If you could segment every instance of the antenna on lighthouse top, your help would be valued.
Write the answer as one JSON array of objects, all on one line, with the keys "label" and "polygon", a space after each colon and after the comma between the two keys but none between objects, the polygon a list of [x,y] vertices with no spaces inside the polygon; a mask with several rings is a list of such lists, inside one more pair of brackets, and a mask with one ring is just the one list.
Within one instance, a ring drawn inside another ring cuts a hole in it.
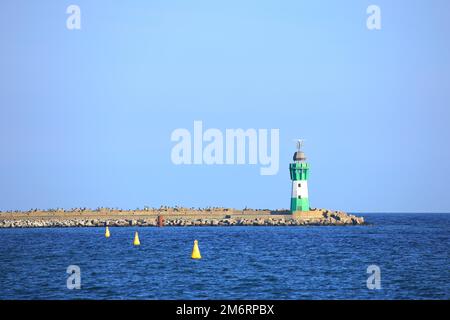
[{"label": "antenna on lighthouse top", "polygon": [[305,139],[296,139],[294,140],[296,143],[297,151],[301,151],[301,149],[303,146]]}]

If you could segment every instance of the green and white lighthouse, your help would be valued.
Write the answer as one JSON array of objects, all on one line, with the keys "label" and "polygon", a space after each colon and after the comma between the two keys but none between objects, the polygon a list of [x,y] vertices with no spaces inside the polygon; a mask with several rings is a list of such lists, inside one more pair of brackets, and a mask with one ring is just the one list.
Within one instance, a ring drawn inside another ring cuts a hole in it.
[{"label": "green and white lighthouse", "polygon": [[310,210],[309,200],[308,195],[308,183],[307,183],[309,172],[309,166],[306,161],[306,157],[304,153],[301,149],[303,145],[303,140],[297,140],[297,150],[294,154],[293,159],[294,163],[290,163],[290,175],[292,182],[292,188],[291,203],[290,207],[291,213],[308,211]]}]

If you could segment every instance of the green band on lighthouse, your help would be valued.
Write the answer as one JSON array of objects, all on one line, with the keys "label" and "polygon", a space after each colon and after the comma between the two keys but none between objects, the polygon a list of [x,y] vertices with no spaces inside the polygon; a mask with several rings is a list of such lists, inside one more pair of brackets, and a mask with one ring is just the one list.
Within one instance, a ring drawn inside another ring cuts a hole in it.
[{"label": "green band on lighthouse", "polygon": [[309,200],[308,198],[297,199],[299,198],[291,198],[291,207],[290,209],[292,213],[296,211],[310,211]]},{"label": "green band on lighthouse", "polygon": [[290,163],[290,174],[291,180],[306,180],[308,179],[309,171],[309,167],[308,163],[304,162],[298,162],[294,163]]}]

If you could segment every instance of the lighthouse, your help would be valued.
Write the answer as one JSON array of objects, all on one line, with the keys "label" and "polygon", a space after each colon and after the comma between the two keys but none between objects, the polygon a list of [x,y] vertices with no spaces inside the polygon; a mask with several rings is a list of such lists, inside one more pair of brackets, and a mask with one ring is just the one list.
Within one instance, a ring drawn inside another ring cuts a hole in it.
[{"label": "lighthouse", "polygon": [[293,162],[289,166],[292,183],[291,205],[290,207],[291,213],[309,211],[310,209],[308,194],[308,183],[307,183],[309,172],[309,166],[306,161],[306,157],[304,153],[301,149],[303,145],[303,140],[297,140],[297,150],[294,154],[293,158]]}]

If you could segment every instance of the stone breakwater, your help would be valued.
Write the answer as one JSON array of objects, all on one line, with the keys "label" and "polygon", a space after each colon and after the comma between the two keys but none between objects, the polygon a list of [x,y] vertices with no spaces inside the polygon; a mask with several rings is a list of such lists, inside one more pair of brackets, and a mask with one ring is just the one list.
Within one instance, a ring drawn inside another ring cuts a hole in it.
[{"label": "stone breakwater", "polygon": [[251,210],[215,209],[211,210],[197,209],[174,210],[167,207],[167,209],[124,211],[101,210],[91,211],[39,211],[17,212],[0,212],[0,228],[32,228],[55,227],[103,227],[107,225],[113,227],[127,227],[131,226],[146,227],[156,227],[158,223],[158,217],[163,217],[165,226],[178,226],[182,227],[193,226],[326,226],[365,225],[364,218],[342,212],[322,209],[315,209],[308,212],[300,212],[293,214],[283,210],[272,211],[268,210]]}]

